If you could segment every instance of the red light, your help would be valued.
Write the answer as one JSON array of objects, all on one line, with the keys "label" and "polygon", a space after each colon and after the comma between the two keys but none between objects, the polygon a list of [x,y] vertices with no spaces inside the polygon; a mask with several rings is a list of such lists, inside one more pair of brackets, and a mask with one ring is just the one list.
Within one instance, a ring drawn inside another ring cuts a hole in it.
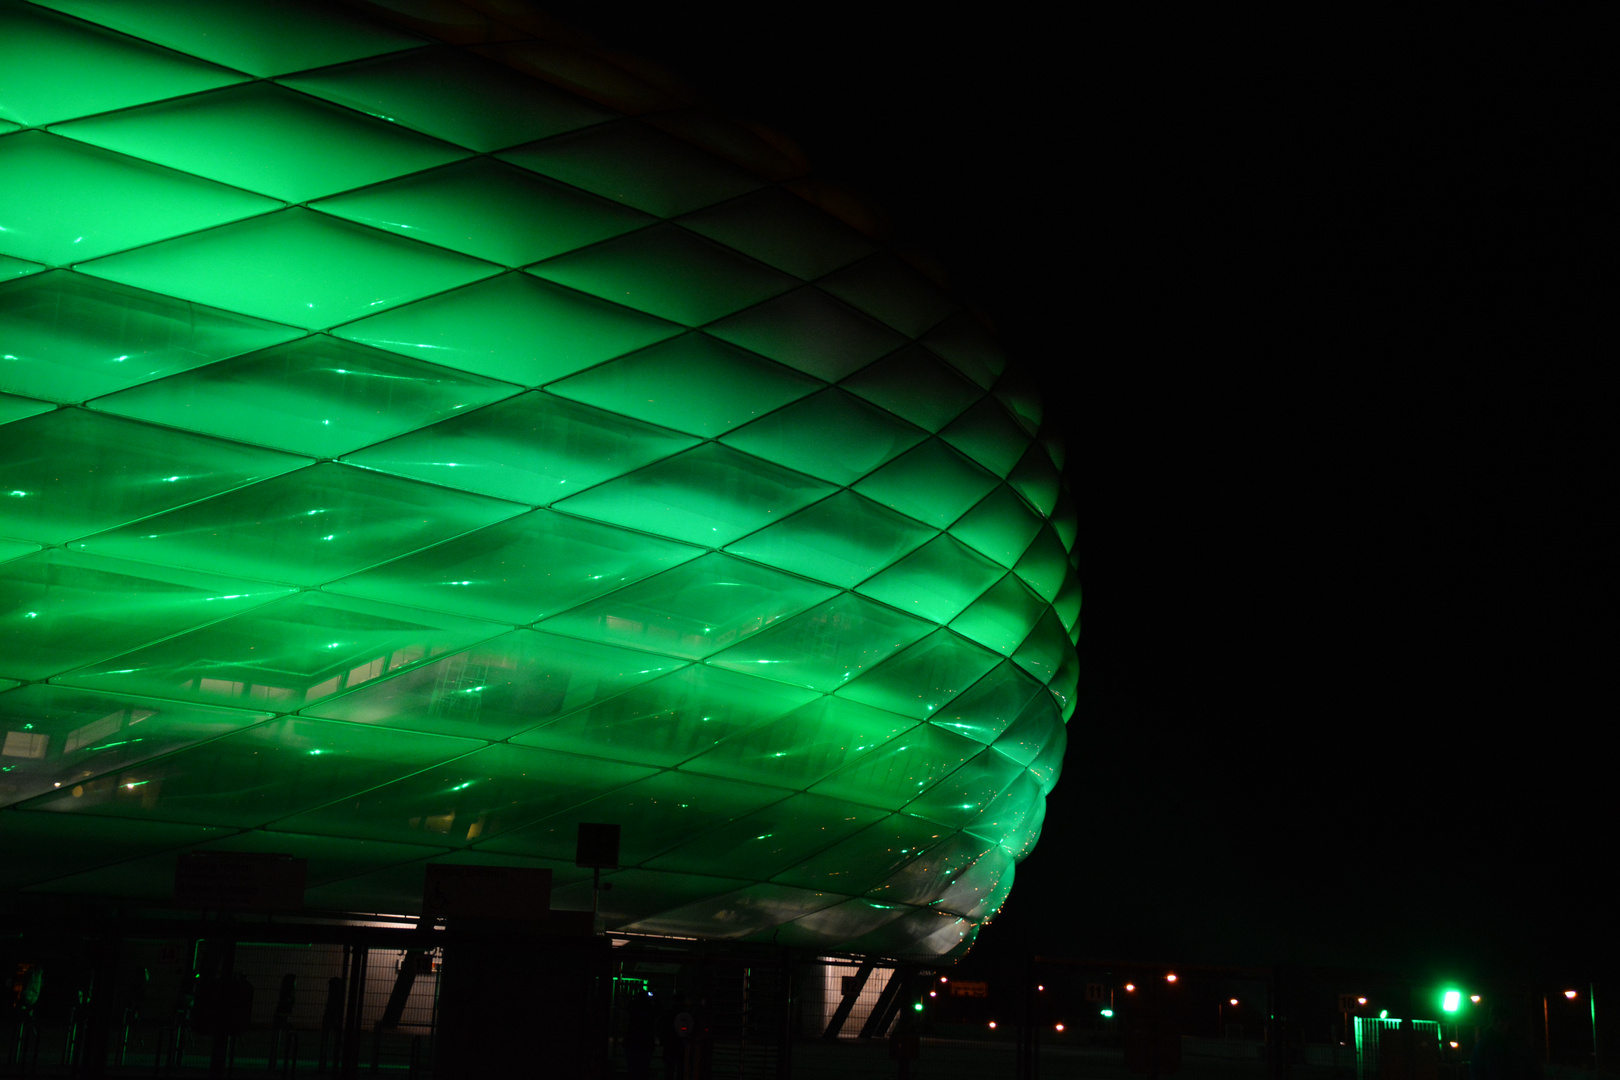
[{"label": "red light", "polygon": [[1166,981],[1172,983],[1176,982],[1177,978],[1176,974],[1172,973],[1167,973],[1166,977]]},{"label": "red light", "polygon": [[1061,1032],[1065,1030],[1065,1024],[1059,1023],[1055,1025],[1055,1031]]},{"label": "red light", "polygon": [[997,1023],[993,1020],[988,1023],[988,1028],[994,1029],[997,1027]]}]

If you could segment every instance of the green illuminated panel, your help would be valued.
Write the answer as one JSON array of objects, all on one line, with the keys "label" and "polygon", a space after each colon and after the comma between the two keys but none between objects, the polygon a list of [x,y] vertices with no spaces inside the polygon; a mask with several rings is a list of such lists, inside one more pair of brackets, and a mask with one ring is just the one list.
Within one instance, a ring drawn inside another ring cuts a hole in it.
[{"label": "green illuminated panel", "polygon": [[44,679],[86,663],[102,660],[172,634],[227,617],[290,592],[289,588],[215,577],[186,570],[164,568],[53,549],[0,564],[0,672],[18,679]]},{"label": "green illuminated panel", "polygon": [[393,54],[374,60],[281,78],[281,83],[352,109],[479,151],[490,151],[608,120],[611,114],[511,70],[484,62],[457,49],[437,48]]},{"label": "green illuminated panel", "polygon": [[105,780],[169,752],[200,744],[268,719],[268,713],[226,709],[139,697],[105,694],[35,683],[0,695],[0,754],[7,767],[0,774],[0,805],[8,805],[34,796],[59,792],[76,801],[85,795],[80,786],[95,787]]},{"label": "green illuminated panel", "polygon": [[541,277],[688,326],[700,326],[787,290],[796,283],[792,278],[675,226],[663,224],[545,262],[530,271]]},{"label": "green illuminated panel", "polygon": [[650,224],[651,217],[487,158],[478,159],[395,180],[317,202],[314,209],[507,266],[521,266]]},{"label": "green illuminated panel", "polygon": [[658,216],[669,217],[737,196],[758,186],[759,181],[689,144],[665,135],[634,120],[624,120],[553,138],[502,153],[499,157],[538,173]]},{"label": "green illuminated panel", "polygon": [[320,329],[493,274],[495,266],[297,207],[81,264],[81,271],[118,282],[309,329]]},{"label": "green illuminated panel", "polygon": [[158,165],[41,132],[25,132],[0,140],[0,252],[38,262],[61,267],[167,237],[279,209],[282,203]]},{"label": "green illuminated panel", "polygon": [[806,287],[769,301],[717,323],[708,330],[719,337],[828,381],[836,381],[905,343],[906,338],[859,313],[815,287]]},{"label": "green illuminated panel", "polygon": [[828,389],[769,415],[723,438],[724,443],[746,452],[771,459],[814,476],[838,484],[851,484],[925,438],[923,431],[836,389]]},{"label": "green illuminated panel", "polygon": [[651,531],[692,543],[719,547],[784,516],[833,491],[828,485],[757,458],[709,442],[696,448],[559,502],[558,509],[614,524]]},{"label": "green illuminated panel", "polygon": [[[388,179],[465,157],[466,151],[271,84],[258,82],[53,126],[52,132],[287,202],[300,202]],[[310,138],[344,145],[350,153],[319,155],[297,154],[295,147]]]},{"label": "green illuminated panel", "polygon": [[92,688],[280,712],[291,711],[377,677],[494,636],[500,629],[490,624],[313,592],[302,592],[248,612],[73,672],[58,681]]},{"label": "green illuminated panel", "polygon": [[87,781],[81,794],[61,790],[28,803],[35,810],[253,827],[327,801],[344,792],[379,785],[479,747],[479,742],[395,730],[382,737],[372,729],[322,720],[287,718],[270,721],[201,745]]},{"label": "green illuminated panel", "polygon": [[851,492],[843,491],[727,547],[728,552],[847,588],[866,579],[934,536],[932,531]]},{"label": "green illuminated panel", "polygon": [[242,75],[193,58],[28,5],[16,4],[0,8],[0,42],[4,42],[5,93],[0,100],[0,118],[36,126],[219,87],[244,80]]},{"label": "green illuminated panel", "polygon": [[846,592],[824,604],[778,624],[711,658],[709,663],[755,676],[827,692],[837,689],[862,672],[928,633],[934,626]]},{"label": "green illuminated panel", "polygon": [[528,393],[347,456],[345,460],[356,465],[532,505],[543,505],[688,448],[697,440],[541,393]]},{"label": "green illuminated panel", "polygon": [[339,328],[337,336],[522,385],[538,385],[679,333],[677,326],[610,303],[544,283],[523,274],[507,274],[466,289],[446,293]]},{"label": "green illuminated panel", "polygon": [[[551,870],[557,909],[598,909],[609,929],[755,941],[932,964],[958,957],[1006,897],[1060,773],[1078,681],[1078,518],[1052,416],[982,326],[946,296],[930,268],[858,233],[877,218],[860,200],[806,174],[796,149],[683,101],[676,85],[502,6],[332,0],[0,0],[0,799],[0,892],[165,903],[181,851],[285,852],[309,862],[309,906],[371,913],[416,911],[428,862]],[[578,824],[619,823],[622,861],[599,895],[573,859]]]},{"label": "green illuminated panel", "polygon": [[690,333],[605,364],[551,385],[548,391],[621,414],[704,437],[717,436],[819,388],[819,382],[722,343],[702,333]]},{"label": "green illuminated panel", "polygon": [[495,745],[364,793],[275,823],[275,830],[459,847],[520,827],[592,798],[606,789],[621,787],[652,774],[654,770],[517,746]]},{"label": "green illuminated panel", "polygon": [[395,672],[391,660],[380,657],[348,671],[343,682],[349,693],[319,701],[301,710],[307,715],[371,724],[497,740],[587,707],[684,665],[684,661],[519,629],[453,653]]},{"label": "green illuminated panel", "polygon": [[626,645],[691,659],[702,658],[832,596],[834,589],[719,554],[711,554],[542,622],[541,629],[610,644]]},{"label": "green illuminated panel", "polygon": [[523,510],[517,505],[459,492],[449,492],[328,462],[82,540],[75,547],[97,554],[119,556],[307,585],[337,577],[512,516]]},{"label": "green illuminated panel", "polygon": [[702,555],[701,549],[540,509],[373,568],[329,585],[330,591],[525,625]]},{"label": "green illuminated panel", "polygon": [[263,351],[200,368],[160,381],[150,382],[93,402],[94,409],[328,459],[513,394],[511,386],[317,334]]},{"label": "green illuminated panel", "polygon": [[810,691],[777,685],[760,685],[757,680],[703,665],[693,665],[591,707],[514,737],[512,742],[581,754],[592,754],[641,765],[674,766],[710,748],[730,735],[777,718],[814,698]]},{"label": "green illuminated panel", "polygon": [[0,476],[6,477],[0,497],[0,534],[45,543],[60,543],[301,467],[308,459],[67,408],[6,425],[6,438],[0,441]]},{"label": "green illuminated panel", "polygon": [[65,271],[51,271],[0,287],[0,326],[5,326],[5,352],[0,354],[0,389],[55,401],[78,402],[166,375],[302,336],[299,330]]},{"label": "green illuminated panel", "polygon": [[404,31],[368,20],[348,9],[311,0],[234,0],[228,7],[209,0],[167,0],[160,4],[131,4],[123,0],[43,0],[41,5],[219,64],[237,68],[256,76],[266,76],[392,52],[420,44],[422,39]]}]

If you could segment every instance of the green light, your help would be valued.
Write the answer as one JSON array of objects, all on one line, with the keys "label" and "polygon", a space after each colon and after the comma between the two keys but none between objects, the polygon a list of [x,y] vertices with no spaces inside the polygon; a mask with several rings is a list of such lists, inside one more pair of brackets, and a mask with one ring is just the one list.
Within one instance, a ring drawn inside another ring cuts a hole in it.
[{"label": "green light", "polygon": [[[454,41],[422,47],[434,21],[322,0],[289,7],[152,3],[0,5],[0,34],[17,55],[0,116],[0,495],[0,740],[5,740],[0,830],[39,890],[139,895],[147,857],[222,841],[292,853],[338,869],[310,891],[312,906],[381,911],[429,855],[492,864],[568,861],[579,820],[623,825],[611,928],[688,936],[785,933],[803,947],[929,959],[960,953],[1001,903],[1038,834],[1062,762],[1077,678],[1076,514],[1061,477],[1062,447],[983,326],[911,265],[815,202],[772,142],[714,117],[667,133],[601,105],[625,95],[580,66],[581,94]],[[501,38],[503,58],[550,45]],[[161,757],[161,780],[127,780]]]},{"label": "green light", "polygon": [[920,1002],[916,1002],[913,1006],[914,1011],[919,1012],[924,1011],[924,1005]]},{"label": "green light", "polygon": [[1100,1015],[1104,1018],[1110,1019],[1115,1015],[1113,1009],[1109,1008],[1100,1009]]},{"label": "green light", "polygon": [[1453,1013],[1459,1010],[1461,1002],[1461,995],[1460,991],[1452,989],[1444,992],[1442,999],[1442,1007],[1445,1012]]}]

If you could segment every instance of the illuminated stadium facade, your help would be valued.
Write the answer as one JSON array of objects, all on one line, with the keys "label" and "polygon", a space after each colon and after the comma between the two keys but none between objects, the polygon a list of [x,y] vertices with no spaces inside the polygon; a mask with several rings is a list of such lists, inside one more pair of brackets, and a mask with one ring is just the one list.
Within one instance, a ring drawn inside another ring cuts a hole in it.
[{"label": "illuminated stadium facade", "polygon": [[1006,897],[1059,772],[1076,678],[1075,518],[1060,480],[1062,447],[983,329],[918,268],[853,227],[849,200],[811,182],[783,142],[691,107],[652,77],[615,65],[543,21],[456,5],[8,0],[0,15],[0,891],[166,901],[183,851],[284,852],[308,860],[307,906],[335,912],[414,913],[427,863],[551,868],[556,908],[590,909],[592,872],[573,865],[578,822],[620,823],[624,843],[601,908],[609,928],[934,960],[959,954]]}]

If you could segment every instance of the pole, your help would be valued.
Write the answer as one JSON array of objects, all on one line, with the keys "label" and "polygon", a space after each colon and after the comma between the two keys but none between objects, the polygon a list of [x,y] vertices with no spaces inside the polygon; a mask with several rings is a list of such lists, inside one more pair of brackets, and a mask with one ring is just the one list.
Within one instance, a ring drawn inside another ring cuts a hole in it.
[{"label": "pole", "polygon": [[1596,1072],[1601,1071],[1599,1052],[1598,1030],[1596,1014],[1595,981],[1589,980],[1589,1003],[1592,1029],[1593,1057],[1592,1069]]}]

